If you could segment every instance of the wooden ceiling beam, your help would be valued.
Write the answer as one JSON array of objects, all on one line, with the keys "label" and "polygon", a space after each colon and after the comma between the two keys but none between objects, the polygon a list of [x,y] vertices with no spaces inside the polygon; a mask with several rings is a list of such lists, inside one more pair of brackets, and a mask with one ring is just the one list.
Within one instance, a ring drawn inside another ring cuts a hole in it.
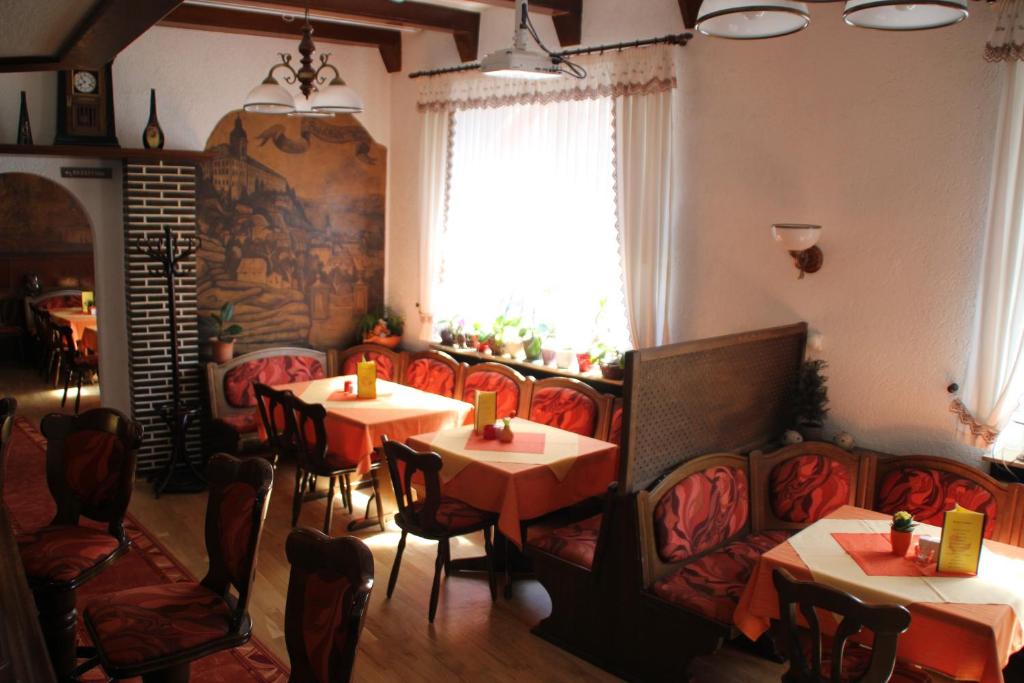
[{"label": "wooden ceiling beam", "polygon": [[[281,17],[265,14],[254,14],[216,7],[192,5],[182,5],[162,20],[161,25],[182,28],[270,37],[294,39],[297,45],[301,35],[301,23],[296,22],[286,23]],[[316,43],[329,43],[377,47],[388,72],[401,71],[401,32],[388,29],[347,25],[311,20]]]},{"label": "wooden ceiling beam", "polygon": [[[531,13],[551,15],[560,45],[564,47],[579,45],[582,39],[582,22],[583,4],[582,0],[530,0],[529,9]],[[514,9],[516,5],[515,0],[477,0],[495,7]]]},{"label": "wooden ceiling beam", "polygon": [[0,59],[0,72],[51,70],[78,68],[98,69],[113,60],[116,55],[162,18],[181,4],[182,0],[149,0],[141,3],[136,0],[102,0],[81,23],[70,31],[57,54],[48,56],[9,57]]},{"label": "wooden ceiling beam", "polygon": [[694,29],[696,25],[699,10],[703,0],[678,0],[679,7],[683,18],[685,28],[690,29]]}]

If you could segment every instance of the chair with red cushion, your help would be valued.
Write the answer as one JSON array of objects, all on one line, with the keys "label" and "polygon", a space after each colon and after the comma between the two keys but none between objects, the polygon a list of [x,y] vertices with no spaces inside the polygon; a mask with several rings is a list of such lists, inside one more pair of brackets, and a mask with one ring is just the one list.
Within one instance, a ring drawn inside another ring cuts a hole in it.
[{"label": "chair with red cushion", "polygon": [[624,411],[622,398],[616,398],[613,403],[609,423],[609,427],[607,441],[618,445],[622,447],[621,439],[622,439]]},{"label": "chair with red cushion", "polygon": [[533,421],[592,438],[603,438],[607,433],[612,397],[606,394],[602,394],[587,384],[572,378],[557,377],[538,380],[533,384],[528,419]]},{"label": "chair with red cushion", "polygon": [[497,393],[497,418],[509,417],[514,413],[521,416],[528,414],[534,381],[532,377],[527,378],[507,365],[493,362],[484,362],[471,366],[464,364],[461,400],[470,403],[474,403],[477,391],[493,391]]},{"label": "chair with red cushion", "polygon": [[141,676],[144,681],[187,681],[191,662],[219,651],[239,647],[251,638],[252,623],[247,612],[256,565],[257,554],[273,481],[273,468],[267,461],[257,458],[241,460],[221,453],[212,457],[207,467],[207,479],[210,485],[205,526],[206,549],[209,557],[209,570],[200,583],[181,582],[130,589],[94,597],[84,612],[84,622],[98,654],[90,664],[100,663],[108,676],[119,679]]},{"label": "chair with red cushion", "polygon": [[[123,520],[132,494],[138,448],[141,441],[141,426],[115,410],[100,407],[77,416],[51,414],[42,419],[41,431],[47,439],[46,472],[48,487],[58,509],[50,525],[17,537],[19,553],[39,610],[40,620],[57,676],[66,676],[75,666],[76,593],[79,587],[101,572],[128,549],[129,542],[123,526]],[[106,525],[106,528],[80,524],[83,518]]]},{"label": "chair with red cushion", "polygon": [[[789,655],[790,665],[782,680],[786,683],[845,683],[850,680],[859,683],[931,683],[932,677],[919,668],[896,660],[898,637],[909,628],[912,619],[909,611],[901,605],[868,605],[850,594],[819,583],[797,580],[784,569],[776,567],[773,571],[773,582],[778,593],[780,620]],[[832,638],[825,637],[820,626],[819,610],[841,617]],[[860,633],[864,628],[873,633],[871,648],[848,642],[850,636]],[[800,616],[809,625],[809,632],[801,630],[798,620]]]},{"label": "chair with red cushion", "polygon": [[462,366],[453,357],[446,353],[434,350],[429,350],[413,353],[405,353],[402,363],[403,370],[402,377],[402,384],[427,392],[451,398],[457,395],[462,379]]},{"label": "chair with red cushion", "polygon": [[374,566],[372,553],[363,542],[354,537],[331,538],[313,529],[295,528],[289,535],[284,549],[291,567],[285,611],[285,639],[291,665],[290,681],[297,683],[347,683],[350,679],[374,581]]},{"label": "chair with red cushion", "polygon": [[296,347],[277,347],[244,354],[222,364],[207,363],[207,384],[212,420],[205,439],[208,452],[225,452],[240,456],[256,455],[268,457],[267,445],[259,432],[259,417],[254,386],[255,382],[273,386],[321,379],[327,376],[328,358],[326,352]]},{"label": "chair with red cushion", "polygon": [[[395,522],[402,531],[388,585],[387,596],[389,600],[396,585],[408,533],[422,538],[439,541],[428,614],[429,621],[433,622],[436,614],[439,591],[441,568],[449,575],[451,557],[450,538],[483,531],[490,590],[493,602],[497,595],[493,554],[492,533],[497,521],[497,514],[480,510],[456,499],[443,496],[441,492],[440,475],[442,460],[437,453],[418,453],[404,444],[382,437],[385,455],[398,506]],[[424,495],[414,498],[413,478]]]},{"label": "chair with red cushion", "polygon": [[760,529],[801,529],[826,516],[844,505],[863,506],[870,470],[870,459],[858,453],[852,453],[831,444],[811,441],[790,445],[772,452],[750,456],[752,515],[754,527]]},{"label": "chair with red cushion", "polygon": [[942,526],[944,513],[958,504],[966,508],[986,514],[985,537],[1002,542],[1019,543],[1020,506],[1024,504],[1024,485],[1000,482],[977,469],[950,459],[934,456],[878,456],[874,458],[874,486],[869,488],[867,507],[890,515],[902,509],[912,513],[918,522]]},{"label": "chair with red cushion", "polygon": [[74,410],[77,415],[79,411],[83,380],[99,372],[99,356],[95,354],[84,355],[75,348],[71,327],[60,325],[57,329],[61,340],[61,362],[60,366],[63,379],[63,393],[61,403],[63,409],[67,399],[69,385],[74,381],[77,387]]},{"label": "chair with red cushion", "polygon": [[360,344],[343,350],[332,350],[329,355],[329,372],[332,376],[341,375],[355,375],[358,362],[365,360],[376,362],[377,379],[398,382],[402,376],[402,355],[398,352],[381,345],[373,344]]},{"label": "chair with red cushion", "polygon": [[340,484],[343,501],[349,512],[353,514],[352,491],[371,487],[372,492],[363,520],[350,522],[349,529],[354,530],[366,525],[371,501],[376,503],[377,522],[382,532],[385,528],[378,473],[381,466],[375,455],[367,477],[363,477],[353,488],[351,475],[356,473],[357,465],[347,461],[329,449],[326,428],[326,408],[321,404],[309,404],[292,395],[281,397],[287,407],[288,418],[294,420],[294,426],[290,427],[297,436],[298,444],[296,466],[297,483],[293,509],[292,526],[297,525],[302,503],[315,498],[316,477],[327,477],[329,482],[323,532],[329,535],[331,531],[336,482]]}]

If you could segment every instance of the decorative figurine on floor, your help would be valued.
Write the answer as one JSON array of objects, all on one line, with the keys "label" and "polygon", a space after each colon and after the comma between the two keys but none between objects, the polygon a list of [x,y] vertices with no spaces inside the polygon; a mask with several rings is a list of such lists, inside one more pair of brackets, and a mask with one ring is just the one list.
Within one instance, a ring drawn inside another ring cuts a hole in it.
[{"label": "decorative figurine on floor", "polygon": [[164,147],[165,137],[157,118],[155,93],[155,89],[151,89],[150,104],[150,112],[148,122],[143,133],[143,145],[145,149],[161,149]]},{"label": "decorative figurine on floor", "polygon": [[27,108],[27,103],[25,90],[20,92],[20,107],[18,127],[17,140],[17,145],[32,145],[33,143],[31,128]]},{"label": "decorative figurine on floor", "polygon": [[515,437],[510,425],[511,419],[516,416],[514,412],[508,417],[503,419],[503,427],[498,436],[499,441],[503,443],[511,443]]}]

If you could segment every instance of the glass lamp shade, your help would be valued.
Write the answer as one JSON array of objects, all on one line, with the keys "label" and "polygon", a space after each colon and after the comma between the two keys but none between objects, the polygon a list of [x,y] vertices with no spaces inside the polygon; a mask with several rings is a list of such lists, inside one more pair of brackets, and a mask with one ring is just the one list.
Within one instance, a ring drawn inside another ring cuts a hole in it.
[{"label": "glass lamp shade", "polygon": [[788,251],[803,251],[816,245],[819,240],[822,229],[820,225],[798,224],[773,224],[771,230],[772,238]]},{"label": "glass lamp shade", "polygon": [[364,104],[362,99],[355,91],[341,80],[336,78],[326,87],[320,90],[312,99],[310,109],[315,112],[332,113],[360,113],[364,111]]},{"label": "glass lamp shade", "polygon": [[911,2],[892,0],[849,0],[845,6],[843,16],[846,23],[853,26],[883,30],[903,31],[938,28],[958,23],[968,16],[967,4],[966,0],[925,0],[921,2]]},{"label": "glass lamp shade", "polygon": [[552,62],[552,57],[543,54],[513,47],[488,54],[481,60],[480,67],[481,72],[487,76],[503,78],[513,78],[531,80],[547,80],[560,78],[562,74],[558,66]]},{"label": "glass lamp shade", "polygon": [[286,114],[295,111],[295,105],[292,94],[279,84],[273,78],[269,78],[249,92],[243,105],[243,109],[248,112],[268,114]]},{"label": "glass lamp shade", "polygon": [[805,3],[792,0],[704,0],[700,8],[696,28],[702,33],[710,36],[734,39],[757,39],[784,36],[801,30],[809,24],[810,20],[808,7]]},{"label": "glass lamp shade", "polygon": [[319,118],[330,118],[334,116],[334,112],[320,111],[315,111],[311,109],[311,100],[306,98],[301,92],[295,95],[293,99],[294,105],[294,111],[288,113],[288,117]]}]

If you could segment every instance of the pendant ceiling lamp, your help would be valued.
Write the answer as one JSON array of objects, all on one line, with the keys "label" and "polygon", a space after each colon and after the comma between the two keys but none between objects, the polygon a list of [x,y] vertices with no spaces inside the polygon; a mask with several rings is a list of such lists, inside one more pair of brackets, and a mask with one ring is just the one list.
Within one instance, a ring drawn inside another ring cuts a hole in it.
[{"label": "pendant ceiling lamp", "polygon": [[703,34],[716,37],[735,39],[758,39],[784,36],[801,30],[809,24],[810,20],[808,7],[805,3],[792,0],[704,0],[699,10],[696,28]]},{"label": "pendant ceiling lamp", "polygon": [[845,6],[843,17],[847,24],[865,28],[900,31],[938,28],[958,23],[968,17],[967,0],[925,0],[921,2],[912,2],[892,0],[848,0]]},{"label": "pendant ceiling lamp", "polygon": [[[496,77],[542,80],[558,78],[565,74],[581,79],[587,76],[585,69],[555,54],[544,45],[534,28],[528,12],[528,0],[517,0],[513,44],[510,48],[497,51],[489,54],[480,61],[480,71],[486,75]],[[529,50],[529,38],[532,38],[539,50]]]},{"label": "pendant ceiling lamp", "polygon": [[[316,49],[313,39],[313,28],[309,20],[309,10],[307,5],[301,39],[298,49],[301,56],[298,71],[291,64],[292,58],[291,54],[280,54],[281,61],[272,67],[263,82],[250,91],[242,107],[247,112],[321,118],[330,117],[337,113],[360,113],[365,109],[361,97],[343,81],[336,67],[328,62],[330,53],[319,54],[319,66],[314,70],[312,56]],[[289,85],[298,83],[299,93],[293,94],[278,82],[274,75],[280,69],[286,70],[283,81]],[[328,82],[328,77],[333,71],[333,77]]]}]

